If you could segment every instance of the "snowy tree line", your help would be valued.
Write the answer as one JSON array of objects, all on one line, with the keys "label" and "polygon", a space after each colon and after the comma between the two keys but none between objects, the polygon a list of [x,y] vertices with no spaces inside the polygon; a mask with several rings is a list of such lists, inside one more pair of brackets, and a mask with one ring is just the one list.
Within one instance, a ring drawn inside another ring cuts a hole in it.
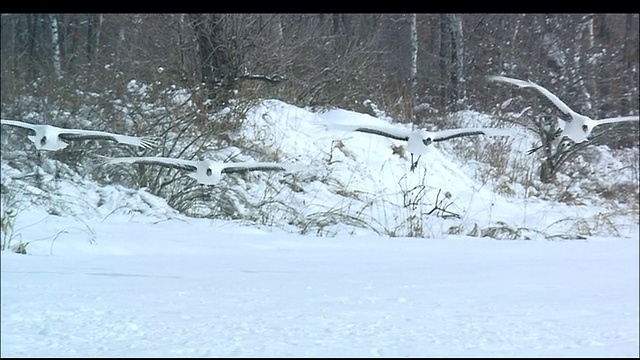
[{"label": "snowy tree line", "polygon": [[549,84],[552,80],[561,81],[577,91],[576,98],[597,99],[591,106],[597,118],[610,111],[623,112],[638,108],[638,57],[638,14],[625,14],[362,14],[3,14],[2,19],[2,63],[3,79],[11,78],[13,87],[30,84],[39,79],[58,76],[77,81],[79,86],[98,80],[105,66],[113,67],[125,77],[151,81],[158,78],[157,68],[168,70],[160,76],[168,83],[172,82],[193,86],[204,82],[209,90],[208,97],[222,97],[220,89],[247,88],[253,92],[275,94],[303,104],[351,106],[362,97],[372,97],[384,104],[385,100],[401,114],[411,118],[411,107],[405,108],[398,103],[414,101],[444,111],[467,106],[482,106],[487,100],[483,85],[473,80],[486,74],[504,72]]}]

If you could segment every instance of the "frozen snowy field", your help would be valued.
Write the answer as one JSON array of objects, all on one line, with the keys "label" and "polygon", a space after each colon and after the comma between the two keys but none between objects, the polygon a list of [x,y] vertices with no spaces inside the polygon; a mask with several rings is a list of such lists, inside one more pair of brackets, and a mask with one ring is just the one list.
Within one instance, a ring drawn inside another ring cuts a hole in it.
[{"label": "frozen snowy field", "polygon": [[639,357],[639,238],[596,238],[560,241],[514,241],[454,236],[438,239],[384,238],[374,234],[320,238],[291,234],[275,229],[252,228],[225,221],[195,220],[172,220],[155,224],[144,218],[115,217],[88,225],[95,233],[90,233],[83,222],[39,215],[48,220],[23,231],[32,238],[65,230],[53,243],[51,239],[30,243],[31,256],[2,252],[1,356],[119,356],[255,357],[259,356],[350,357],[437,357],[441,356],[550,357]]}]

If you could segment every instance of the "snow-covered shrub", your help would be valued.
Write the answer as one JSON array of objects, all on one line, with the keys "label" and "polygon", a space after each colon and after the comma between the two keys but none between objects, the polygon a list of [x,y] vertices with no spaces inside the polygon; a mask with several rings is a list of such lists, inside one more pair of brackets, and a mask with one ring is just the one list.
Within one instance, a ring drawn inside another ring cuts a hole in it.
[{"label": "snow-covered shrub", "polygon": [[0,250],[4,251],[9,249],[17,253],[26,254],[26,249],[28,245],[28,242],[23,242],[21,234],[16,231],[15,224],[16,217],[21,213],[20,202],[16,200],[15,192],[7,187],[3,184],[1,184],[0,207]]},{"label": "snow-covered shrub", "polygon": [[[297,107],[276,100],[231,100],[226,108],[212,110],[206,100],[196,100],[197,92],[130,81],[115,99],[87,93],[93,108],[69,112],[59,109],[60,118],[77,127],[92,128],[97,124],[113,126],[112,131],[156,136],[161,143],[158,148],[143,151],[130,147],[93,142],[75,143],[63,151],[35,153],[32,144],[6,127],[2,127],[3,176],[17,169],[31,187],[48,195],[42,203],[49,214],[108,217],[114,214],[150,214],[167,218],[182,215],[243,221],[247,223],[281,227],[297,232],[327,236],[364,229],[386,236],[436,237],[448,233],[523,238],[607,234],[620,229],[618,216],[607,217],[615,229],[608,227],[602,217],[598,220],[592,210],[582,211],[583,217],[572,217],[575,208],[592,205],[605,206],[600,213],[637,214],[638,153],[590,146],[558,174],[557,183],[541,183],[536,175],[539,158],[525,154],[531,146],[531,139],[475,136],[433,144],[414,173],[409,171],[409,153],[404,142],[368,134],[331,132],[324,125],[331,121],[406,127],[410,125],[397,122],[373,102],[366,102],[374,116],[338,109],[311,110]],[[140,164],[103,165],[95,155],[114,156],[163,156],[194,160],[243,161],[276,161],[298,166],[301,170],[288,173],[255,172],[225,176],[218,186],[202,186],[179,170]],[[424,128],[435,131],[459,127],[508,127],[489,116],[468,111],[425,122]],[[46,120],[43,114],[36,112],[20,119],[37,122]],[[554,223],[549,229],[530,223],[535,220]],[[580,226],[578,219],[593,219]],[[547,215],[550,206],[555,207],[552,215]]]}]

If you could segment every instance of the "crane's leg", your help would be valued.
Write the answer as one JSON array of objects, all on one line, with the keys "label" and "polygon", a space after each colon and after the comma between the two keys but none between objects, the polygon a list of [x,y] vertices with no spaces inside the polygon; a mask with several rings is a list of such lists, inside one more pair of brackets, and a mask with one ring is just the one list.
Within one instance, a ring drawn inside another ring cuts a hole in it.
[{"label": "crane's leg", "polygon": [[412,162],[410,170],[411,171],[413,172],[416,168],[420,159],[421,155],[417,157],[417,158],[414,163],[414,156],[415,155],[411,154],[411,162]]}]

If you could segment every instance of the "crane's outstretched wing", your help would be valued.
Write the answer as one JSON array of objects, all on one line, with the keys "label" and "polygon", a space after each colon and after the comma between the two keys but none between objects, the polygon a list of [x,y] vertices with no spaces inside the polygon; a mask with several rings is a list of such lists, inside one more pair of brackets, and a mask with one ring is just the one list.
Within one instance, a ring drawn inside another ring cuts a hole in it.
[{"label": "crane's outstretched wing", "polygon": [[531,81],[525,81],[506,77],[502,76],[488,76],[487,78],[492,81],[498,81],[510,83],[520,87],[527,88],[533,88],[543,95],[549,100],[551,101],[553,105],[561,111],[564,116],[565,121],[570,121],[574,115],[581,115],[574,111],[567,105],[556,96],[545,88]]},{"label": "crane's outstretched wing", "polygon": [[358,127],[353,131],[359,132],[368,133],[382,136],[397,140],[408,141],[410,135],[406,134],[401,133],[403,132],[394,131],[390,129],[382,129],[370,127]]},{"label": "crane's outstretched wing", "polygon": [[599,125],[619,122],[630,121],[640,121],[640,116],[624,116],[622,117],[618,117],[596,120],[598,126]]},{"label": "crane's outstretched wing", "polygon": [[486,136],[514,136],[515,132],[510,129],[486,128],[461,128],[457,129],[452,129],[440,131],[432,133],[433,135],[432,141],[437,142],[449,140],[455,138],[467,136],[485,135]]},{"label": "crane's outstretched wing", "polygon": [[0,124],[3,125],[9,125],[21,127],[27,129],[29,129],[35,132],[36,132],[36,128],[41,125],[32,124],[14,120],[2,119],[0,119]]},{"label": "crane's outstretched wing", "polygon": [[411,134],[411,130],[407,129],[392,127],[388,126],[352,125],[341,125],[344,129],[348,129],[351,131],[367,133],[381,136],[397,140],[408,141]]},{"label": "crane's outstretched wing", "polygon": [[244,163],[240,162],[241,163],[224,163],[221,172],[224,173],[245,172],[248,171],[285,171],[289,170],[287,166],[280,164],[276,163],[260,162],[248,162]]},{"label": "crane's outstretched wing", "polygon": [[195,172],[197,169],[197,162],[195,161],[172,158],[164,157],[118,157],[114,158],[106,158],[106,162],[110,164],[124,163],[128,163],[132,164],[136,163],[161,166],[171,168]]},{"label": "crane's outstretched wing", "polygon": [[59,137],[64,140],[108,140],[130,145],[141,147],[147,149],[158,146],[155,140],[149,137],[139,137],[117,134],[107,132],[99,131],[75,129],[61,129],[60,132]]},{"label": "crane's outstretched wing", "polygon": [[326,127],[332,130],[346,131],[349,132],[360,132],[372,134],[387,137],[392,139],[404,141],[408,141],[410,130],[396,128],[392,127],[382,126],[361,125],[341,124],[331,124]]}]

